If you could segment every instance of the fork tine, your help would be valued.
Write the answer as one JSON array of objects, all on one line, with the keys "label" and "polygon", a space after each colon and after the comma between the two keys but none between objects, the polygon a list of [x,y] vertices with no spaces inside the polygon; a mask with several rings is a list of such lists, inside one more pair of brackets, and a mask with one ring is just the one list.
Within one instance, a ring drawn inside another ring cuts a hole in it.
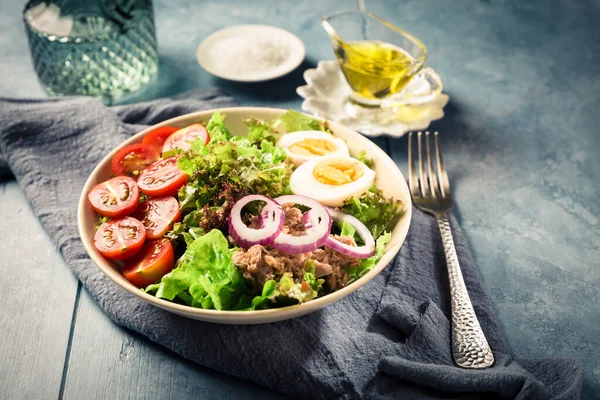
[{"label": "fork tine", "polygon": [[419,195],[419,190],[418,179],[415,171],[413,151],[413,132],[410,132],[408,139],[408,165],[409,173],[408,171],[409,185],[410,191],[413,196]]},{"label": "fork tine", "polygon": [[436,175],[433,170],[433,166],[431,153],[430,138],[430,132],[426,130],[425,135],[426,142],[427,160],[427,168],[430,186],[430,191],[433,198],[437,197],[438,190],[438,185]]},{"label": "fork tine", "polygon": [[429,195],[428,184],[424,171],[424,164],[422,150],[422,133],[420,130],[418,133],[418,159],[419,179],[419,183],[421,190],[421,195],[425,197]]},{"label": "fork tine", "polygon": [[447,172],[444,166],[443,160],[438,138],[438,134],[437,130],[434,134],[435,138],[435,142],[437,163],[438,176],[441,195],[442,199],[450,194],[450,187]]}]

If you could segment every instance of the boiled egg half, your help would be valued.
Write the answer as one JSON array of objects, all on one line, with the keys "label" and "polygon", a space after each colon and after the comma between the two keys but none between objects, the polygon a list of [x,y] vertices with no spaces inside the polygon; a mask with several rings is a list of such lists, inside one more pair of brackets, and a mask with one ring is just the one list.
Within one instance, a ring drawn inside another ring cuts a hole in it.
[{"label": "boiled egg half", "polygon": [[310,197],[327,206],[337,207],[342,206],[347,199],[360,196],[370,188],[375,178],[375,172],[361,162],[349,156],[329,156],[310,160],[299,166],[292,174],[290,181],[290,187],[293,193]]},{"label": "boiled egg half", "polygon": [[318,159],[327,156],[347,157],[349,154],[346,143],[341,139],[335,137],[328,133],[320,131],[298,131],[283,135],[276,144],[286,150],[287,158],[297,166],[302,164],[309,160]]}]

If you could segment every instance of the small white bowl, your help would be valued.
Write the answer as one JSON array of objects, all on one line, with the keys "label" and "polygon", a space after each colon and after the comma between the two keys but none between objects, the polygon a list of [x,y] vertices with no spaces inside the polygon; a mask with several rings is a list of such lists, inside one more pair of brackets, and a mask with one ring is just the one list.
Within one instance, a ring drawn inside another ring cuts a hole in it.
[{"label": "small white bowl", "polygon": [[220,30],[207,37],[199,46],[196,54],[198,62],[207,72],[218,77],[234,81],[247,82],[257,82],[273,79],[284,75],[292,71],[301,64],[305,56],[305,48],[303,43],[298,37],[287,31],[277,27],[265,25],[241,25]]},{"label": "small white bowl", "polygon": [[[350,153],[354,155],[363,150],[374,160],[373,167],[376,172],[375,185],[382,189],[385,195],[401,200],[404,204],[404,214],[397,222],[392,231],[392,238],[383,257],[372,270],[355,282],[335,292],[302,304],[280,308],[254,311],[228,311],[208,310],[186,306],[157,298],[140,290],[124,278],[117,263],[102,256],[95,248],[93,240],[96,229],[97,216],[86,198],[93,186],[110,178],[112,174],[111,161],[116,152],[126,145],[140,142],[147,133],[161,126],[168,125],[182,127],[198,122],[206,122],[215,110],[209,110],[189,114],[174,118],[148,128],[135,135],[110,152],[95,168],[85,184],[79,201],[78,214],[78,224],[80,236],[87,253],[104,274],[122,288],[154,305],[171,312],[194,319],[210,322],[226,324],[255,324],[279,321],[301,316],[315,311],[344,297],[360,288],[372,279],[387,266],[398,252],[406,237],[409,227],[412,213],[410,195],[405,179],[393,160],[374,143],[361,135],[339,124],[331,122],[329,126],[335,135],[347,141]],[[226,123],[231,132],[238,135],[247,134],[247,128],[242,121],[250,117],[256,117],[270,121],[287,111],[282,109],[242,107],[220,109],[227,116]]]}]

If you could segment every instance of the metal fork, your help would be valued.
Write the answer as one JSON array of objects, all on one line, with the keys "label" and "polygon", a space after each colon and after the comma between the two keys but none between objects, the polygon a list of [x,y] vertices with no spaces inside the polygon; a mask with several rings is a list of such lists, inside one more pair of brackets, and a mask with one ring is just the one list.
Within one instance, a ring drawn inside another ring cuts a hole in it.
[{"label": "metal fork", "polygon": [[447,213],[452,208],[452,200],[447,172],[444,167],[438,139],[438,132],[434,132],[435,144],[435,162],[437,166],[437,174],[434,170],[430,142],[430,134],[427,130],[425,134],[426,160],[423,155],[422,132],[418,132],[418,170],[414,166],[413,145],[413,133],[409,133],[408,144],[409,185],[413,201],[418,208],[434,216],[437,220],[443,243],[448,271],[450,288],[452,320],[452,350],[455,363],[462,368],[480,369],[490,367],[494,362],[494,357],[476,316],[464,282],[453,240]]}]

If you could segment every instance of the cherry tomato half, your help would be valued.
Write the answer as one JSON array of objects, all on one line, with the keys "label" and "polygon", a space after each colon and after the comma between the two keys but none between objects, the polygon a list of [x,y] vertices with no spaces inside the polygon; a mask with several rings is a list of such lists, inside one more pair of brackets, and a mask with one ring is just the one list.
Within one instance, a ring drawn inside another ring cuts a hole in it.
[{"label": "cherry tomato half", "polygon": [[164,153],[173,149],[178,148],[184,150],[189,150],[193,142],[198,138],[202,138],[204,145],[208,143],[210,139],[209,133],[203,125],[199,124],[192,124],[173,133],[165,142],[161,151]]},{"label": "cherry tomato half", "polygon": [[145,229],[142,223],[137,219],[130,217],[123,217],[125,218],[116,219],[103,223],[96,232],[94,239],[94,243],[99,252],[106,257],[116,260],[123,260],[131,257],[137,253],[143,246],[145,239]]},{"label": "cherry tomato half", "polygon": [[146,239],[155,239],[160,238],[172,227],[173,223],[179,221],[181,217],[181,213],[179,209],[179,204],[176,198],[170,196],[158,198],[151,198],[142,202],[132,216],[136,218],[142,222],[146,230]]},{"label": "cherry tomato half", "polygon": [[96,212],[104,216],[116,218],[128,215],[134,211],[138,205],[140,196],[138,187],[136,183],[132,178],[124,176],[119,176],[110,179],[93,187],[88,196],[89,201]]},{"label": "cherry tomato half", "polygon": [[159,281],[162,277],[173,269],[174,263],[174,253],[172,245],[168,239],[148,240],[138,254],[134,257],[126,262],[125,266],[122,272],[126,279],[138,287],[142,288]]},{"label": "cherry tomato half", "polygon": [[178,156],[173,156],[156,162],[147,168],[143,170],[137,182],[139,189],[144,193],[150,196],[156,197],[167,196],[175,196],[179,188],[186,183],[188,178],[186,174],[178,168],[177,162]]},{"label": "cherry tomato half", "polygon": [[159,150],[148,144],[140,143],[136,143],[124,147],[116,153],[111,162],[111,166],[114,174],[117,176],[125,175],[133,177],[139,176],[142,170],[160,158]]},{"label": "cherry tomato half", "polygon": [[172,126],[163,126],[149,132],[143,139],[142,143],[150,145],[157,149],[161,153],[163,146],[165,142],[172,134],[180,129],[180,128]]}]

